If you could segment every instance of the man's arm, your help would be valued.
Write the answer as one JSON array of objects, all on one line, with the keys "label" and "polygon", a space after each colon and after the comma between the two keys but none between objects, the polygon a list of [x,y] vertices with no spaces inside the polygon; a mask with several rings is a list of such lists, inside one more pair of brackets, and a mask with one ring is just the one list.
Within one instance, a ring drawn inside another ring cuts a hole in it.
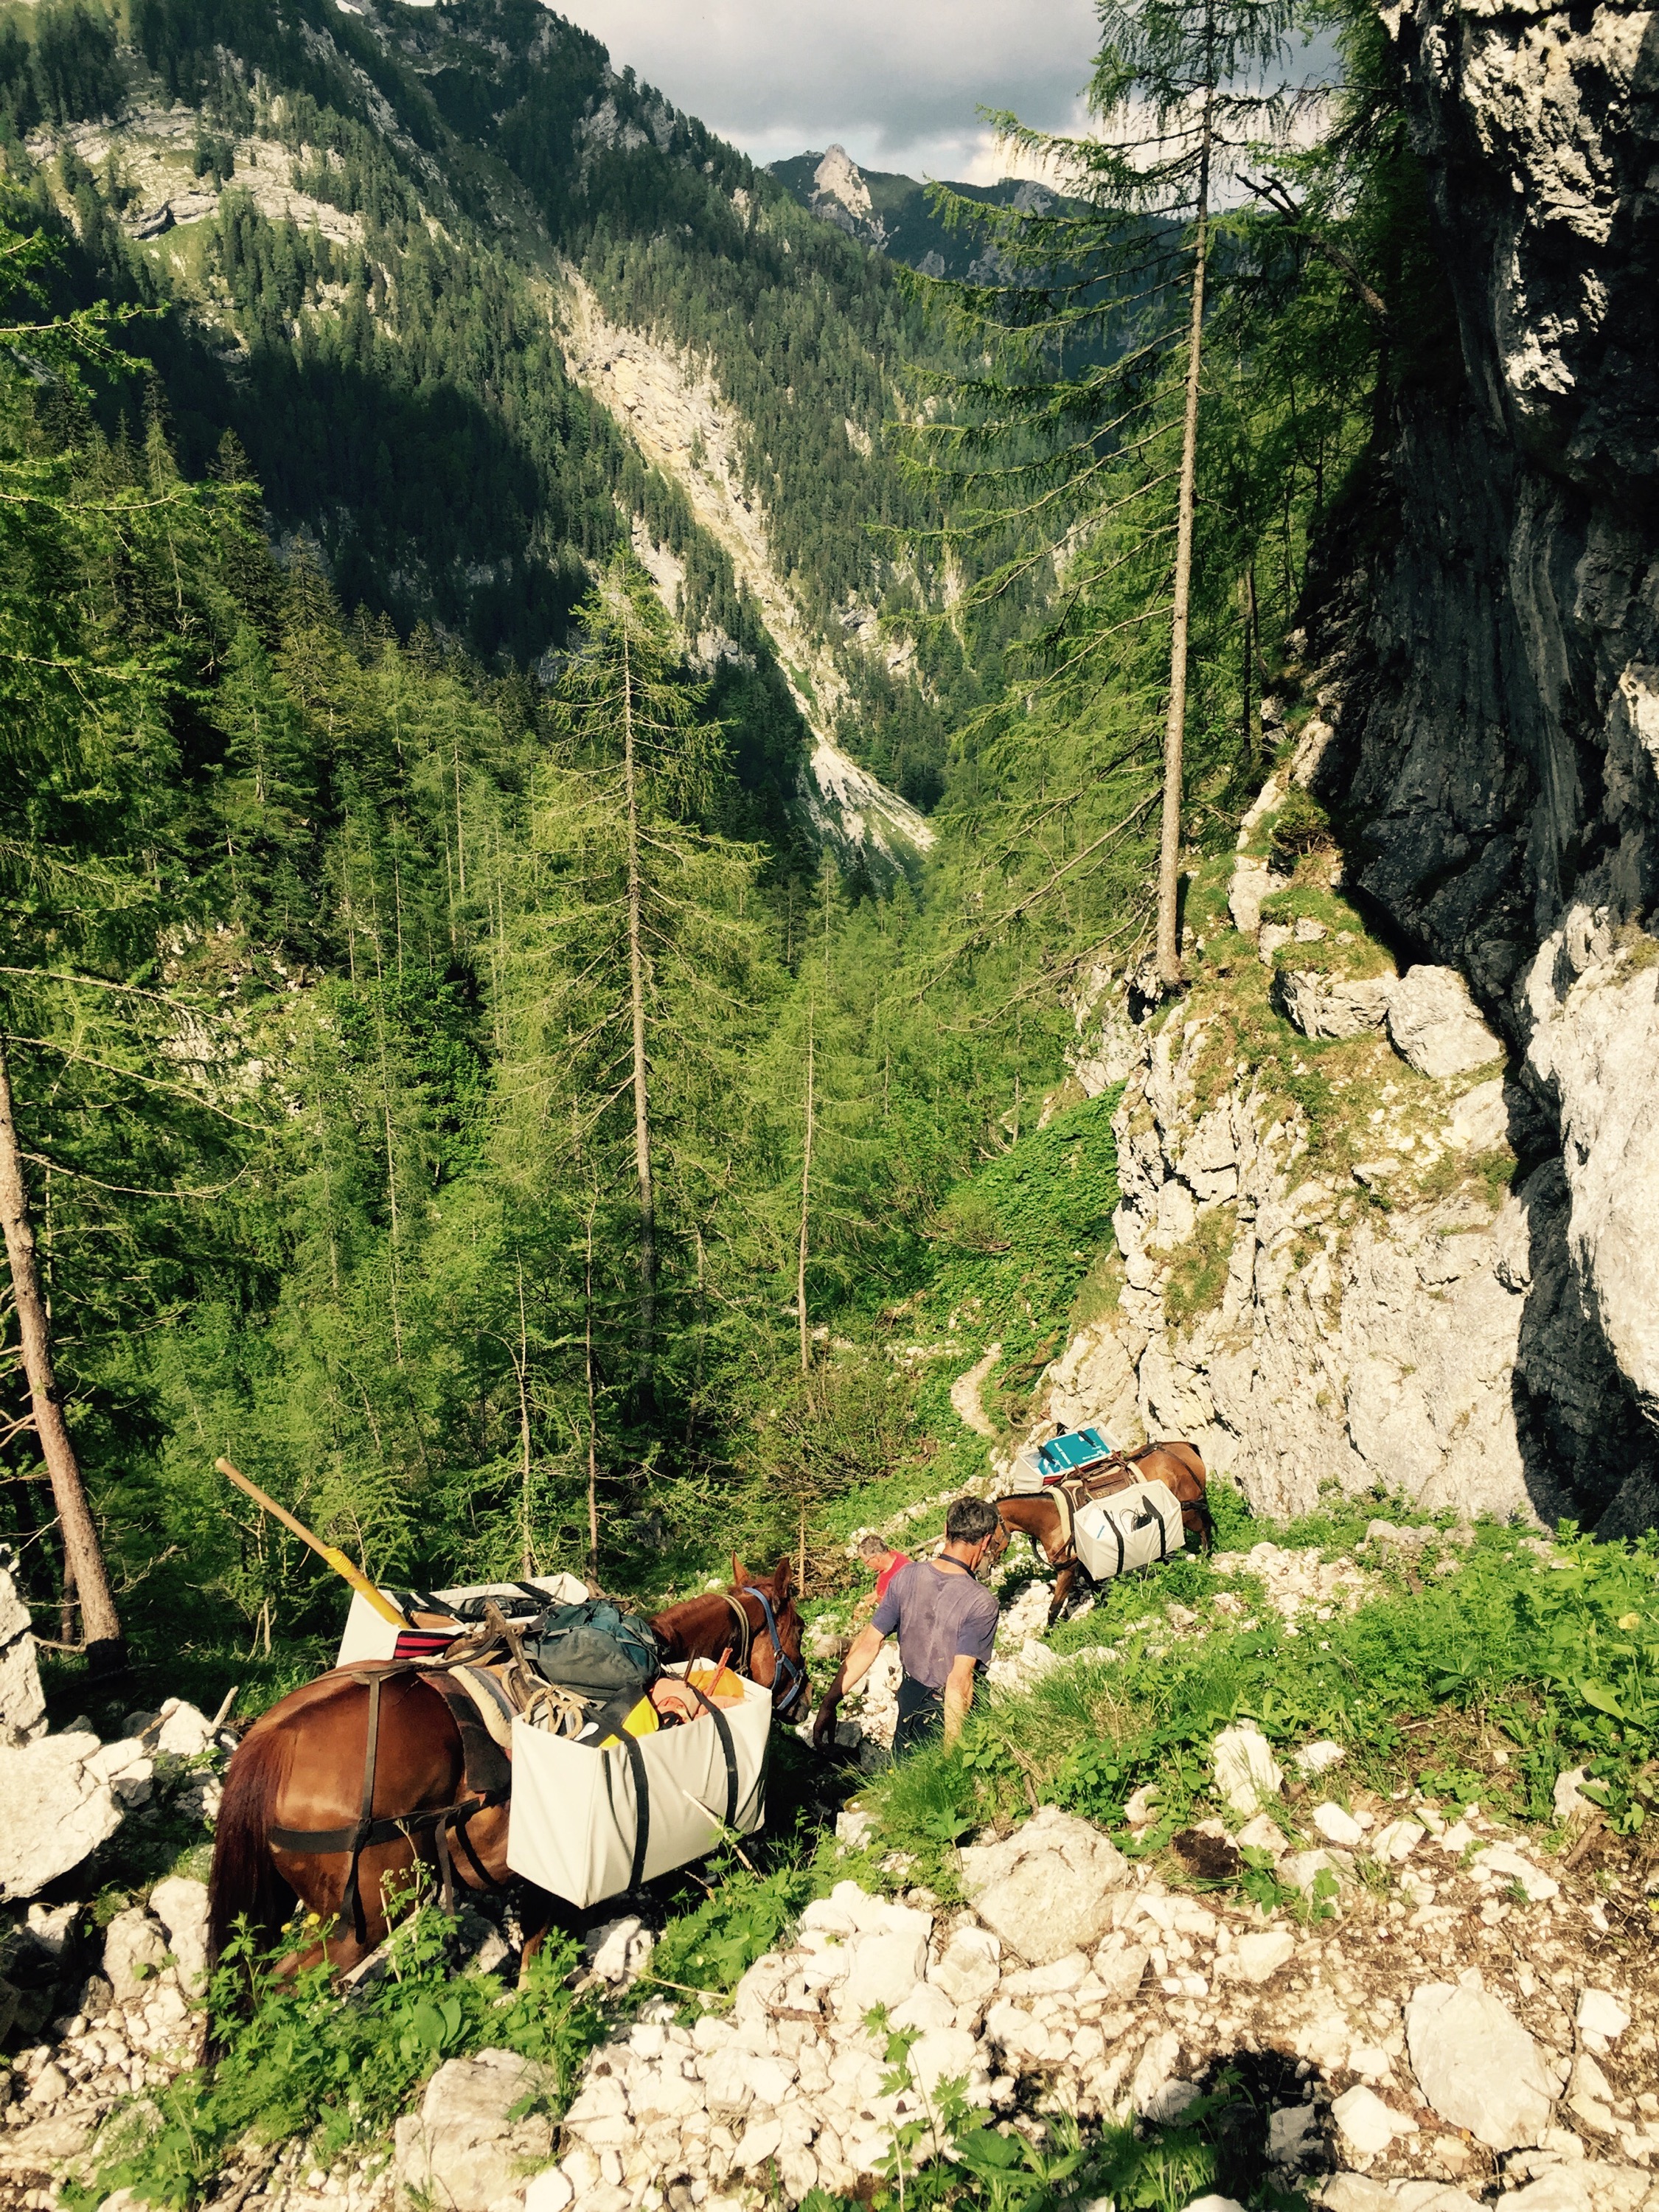
[{"label": "man's arm", "polygon": [[960,1655],[954,1659],[943,1692],[944,1713],[944,1741],[947,1746],[954,1742],[958,1736],[972,1701],[976,1667],[976,1662],[971,1655]]},{"label": "man's arm", "polygon": [[885,1641],[885,1635],[872,1625],[866,1626],[854,1639],[824,1694],[813,1729],[813,1742],[817,1748],[823,1749],[833,1733],[836,1711],[842,1698],[853,1689],[866,1677]]}]

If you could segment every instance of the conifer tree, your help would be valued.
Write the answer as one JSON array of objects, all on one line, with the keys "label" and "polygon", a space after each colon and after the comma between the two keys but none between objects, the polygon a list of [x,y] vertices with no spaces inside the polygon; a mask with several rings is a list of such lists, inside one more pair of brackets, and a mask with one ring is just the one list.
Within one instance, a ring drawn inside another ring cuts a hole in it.
[{"label": "conifer tree", "polygon": [[[1002,281],[927,286],[960,336],[989,358],[986,372],[969,377],[936,370],[922,380],[955,404],[945,419],[916,422],[910,434],[923,480],[955,507],[935,540],[945,551],[972,540],[993,556],[966,596],[968,606],[991,610],[1033,574],[1053,570],[1053,613],[1036,641],[1045,666],[1065,680],[1102,682],[1102,654],[1168,617],[1154,968],[1161,988],[1179,983],[1178,890],[1207,287],[1216,198],[1247,145],[1280,127],[1295,99],[1282,74],[1298,0],[1098,0],[1103,40],[1089,93],[1096,134],[1064,137],[997,117],[1004,140],[1050,165],[1068,197],[993,213],[940,187],[934,201],[948,221],[986,228]],[[1136,607],[1098,591],[1127,570],[1145,574]]]}]

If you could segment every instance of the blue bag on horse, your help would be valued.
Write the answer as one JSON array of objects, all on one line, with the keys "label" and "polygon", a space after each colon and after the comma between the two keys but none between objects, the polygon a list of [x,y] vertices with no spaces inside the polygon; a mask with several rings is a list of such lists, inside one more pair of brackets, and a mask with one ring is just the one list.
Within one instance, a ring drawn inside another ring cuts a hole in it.
[{"label": "blue bag on horse", "polygon": [[629,1706],[643,1695],[661,1670],[660,1652],[647,1624],[626,1615],[609,1599],[592,1599],[575,1604],[552,1607],[526,1629],[522,1645],[525,1655],[549,1680],[585,1699],[610,1705],[623,1699]]}]

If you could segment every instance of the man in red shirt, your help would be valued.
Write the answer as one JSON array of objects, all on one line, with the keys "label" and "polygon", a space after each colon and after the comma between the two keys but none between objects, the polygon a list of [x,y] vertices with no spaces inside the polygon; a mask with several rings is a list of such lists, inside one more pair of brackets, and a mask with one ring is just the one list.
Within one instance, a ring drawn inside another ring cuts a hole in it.
[{"label": "man in red shirt", "polygon": [[861,1559],[877,1575],[873,1601],[878,1605],[885,1596],[890,1584],[901,1570],[912,1563],[908,1554],[891,1547],[880,1536],[872,1534],[862,1538],[859,1547]]}]

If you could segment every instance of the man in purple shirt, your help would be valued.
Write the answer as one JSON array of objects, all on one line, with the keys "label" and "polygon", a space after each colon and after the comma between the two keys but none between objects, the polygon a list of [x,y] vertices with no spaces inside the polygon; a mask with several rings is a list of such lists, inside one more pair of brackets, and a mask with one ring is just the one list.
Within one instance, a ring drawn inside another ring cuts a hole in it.
[{"label": "man in purple shirt", "polygon": [[984,1499],[967,1496],[953,1502],[947,1512],[945,1544],[936,1559],[908,1565],[890,1583],[869,1625],[855,1638],[823,1700],[814,1724],[813,1742],[821,1750],[831,1740],[839,1699],[865,1678],[889,1634],[897,1632],[902,1670],[893,1749],[896,1756],[943,1732],[946,1744],[955,1741],[971,1702],[975,1669],[991,1656],[998,1620],[997,1601],[975,1580],[999,1523],[995,1508]]}]

